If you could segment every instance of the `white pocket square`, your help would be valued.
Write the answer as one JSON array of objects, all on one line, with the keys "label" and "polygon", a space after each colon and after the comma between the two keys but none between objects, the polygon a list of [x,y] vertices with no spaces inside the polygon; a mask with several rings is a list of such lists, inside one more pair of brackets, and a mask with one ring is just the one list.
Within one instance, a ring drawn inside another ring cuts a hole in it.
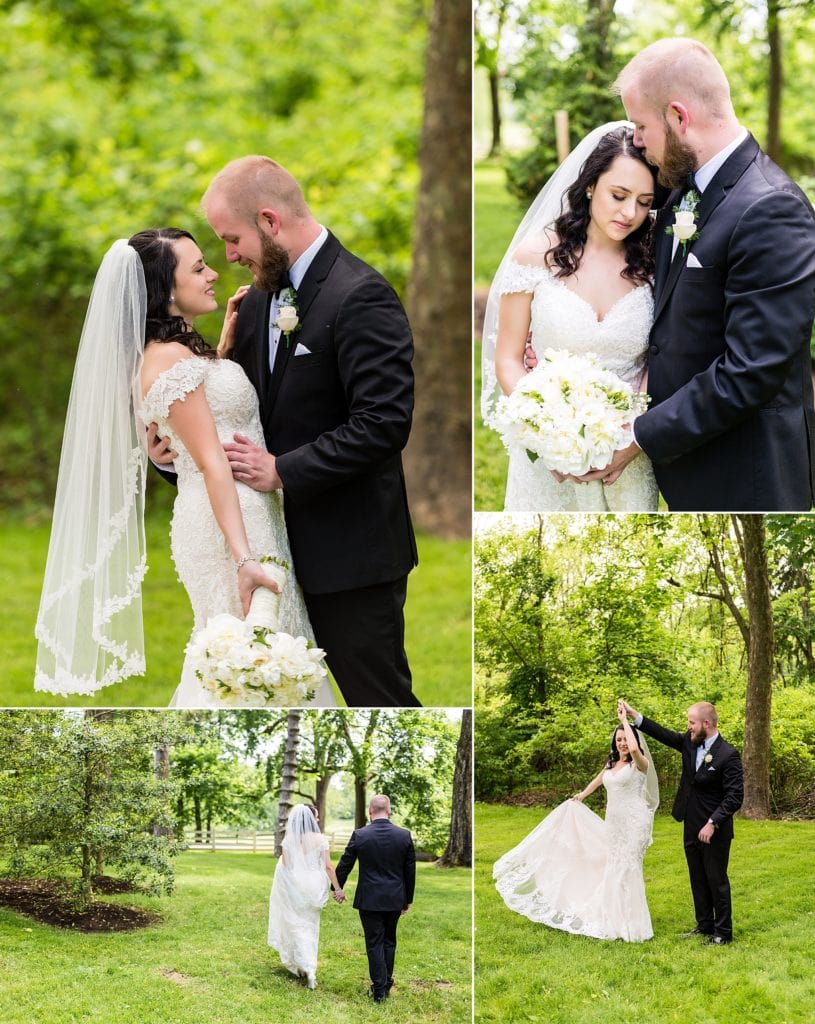
[{"label": "white pocket square", "polygon": [[294,356],[308,355],[312,353],[308,348],[301,343],[298,343],[296,347],[294,352]]},{"label": "white pocket square", "polygon": [[689,268],[697,268],[702,269],[702,265],[694,254],[690,253],[687,258],[686,266]]}]

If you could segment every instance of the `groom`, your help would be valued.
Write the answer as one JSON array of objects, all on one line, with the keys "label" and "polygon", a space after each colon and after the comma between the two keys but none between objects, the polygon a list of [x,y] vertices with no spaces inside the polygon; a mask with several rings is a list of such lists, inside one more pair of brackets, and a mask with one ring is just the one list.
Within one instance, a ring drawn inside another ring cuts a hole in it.
[{"label": "groom", "polygon": [[[674,190],[656,220],[655,308],[648,359],[648,386],[652,406],[634,422],[635,443],[615,454],[610,466],[584,477],[612,483],[641,447],[653,462],[658,485],[671,511],[807,511],[812,506],[815,441],[810,345],[815,299],[815,215],[804,193],[765,155],[734,114],[727,79],[712,53],[692,38],[662,39],[640,52],[620,73],[616,86],[647,160],[658,167],[660,182]],[[691,209],[696,233],[684,244],[672,234],[678,204]]]},{"label": "groom", "polygon": [[359,879],[355,893],[353,906],[358,910],[364,933],[372,986],[368,994],[377,1004],[385,1001],[393,984],[393,973],[396,945],[396,931],[400,917],[408,912],[414,897],[415,879],[415,852],[410,832],[394,825],[389,820],[391,812],[389,797],[377,794],[372,798],[368,809],[370,824],[354,831],[335,871],[342,888],[355,862],[359,859]]},{"label": "groom", "polygon": [[741,806],[743,799],[743,773],[739,753],[719,735],[715,706],[706,702],[698,702],[688,709],[688,729],[686,733],[673,732],[638,713],[627,702],[621,701],[623,708],[635,727],[662,743],[680,751],[682,756],[682,774],[672,813],[676,821],[684,821],[684,845],[694,903],[696,927],[684,936],[706,936],[708,944],[721,945],[732,942],[731,890],[727,872],[730,848],[733,837],[733,815]]},{"label": "groom", "polygon": [[[412,339],[407,317],[393,289],[377,272],[346,250],[313,216],[294,177],[275,161],[261,155],[232,161],[217,174],[201,200],[213,230],[225,241],[227,259],[253,271],[253,285],[240,306],[233,357],[243,368],[257,391],[268,453],[241,436],[226,447],[235,478],[262,492],[283,488],[286,521],[296,576],[302,587],[316,638],[348,706],[417,706],[404,644],[404,606],[409,572],[417,562],[417,551],[409,513],[401,458],[410,430],[413,406]],[[296,307],[286,315],[277,313],[285,305]]]}]

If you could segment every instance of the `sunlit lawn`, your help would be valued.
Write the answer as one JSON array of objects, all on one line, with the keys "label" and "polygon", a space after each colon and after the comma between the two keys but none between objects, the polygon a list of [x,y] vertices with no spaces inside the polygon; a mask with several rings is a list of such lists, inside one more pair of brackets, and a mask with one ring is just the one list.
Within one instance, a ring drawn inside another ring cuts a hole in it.
[{"label": "sunlit lawn", "polygon": [[546,813],[544,809],[480,805],[476,817],[476,1021],[486,1024],[510,1021],[539,1021],[548,1024],[605,1024],[612,1021],[669,1024],[802,1024],[813,1019],[815,980],[812,967],[815,946],[815,822],[737,820],[730,865],[735,941],[731,946],[710,947],[678,935],[694,925],[693,911],[679,825],[667,815],[657,815],[653,845],[647,853],[644,867],[647,896],[656,937],[642,944],[595,940],[547,928],[508,910],[495,889],[491,875],[493,863],[532,829]]},{"label": "sunlit lawn", "polygon": [[[0,623],[0,706],[22,706],[75,704],[105,706],[167,706],[177,684],[193,618],[186,593],[176,578],[169,552],[168,513],[161,509],[147,517],[148,571],[143,590],[147,667],[146,676],[108,687],[94,697],[66,700],[32,690],[36,647],[34,630],[50,529],[45,525],[33,526],[11,521],[0,526],[0,605],[4,611]],[[406,646],[413,673],[415,692],[425,706],[465,706],[471,704],[471,561],[469,541],[444,542],[427,534],[418,536],[420,566],[410,575],[406,611]]]},{"label": "sunlit lawn", "polygon": [[373,1006],[366,996],[368,973],[362,930],[357,912],[351,906],[356,870],[346,888],[350,900],[342,906],[330,901],[322,915],[317,990],[309,992],[282,967],[276,954],[266,943],[268,897],[274,866],[272,855],[198,852],[184,854],[177,863],[176,895],[159,899],[136,895],[112,897],[116,902],[147,907],[163,915],[160,924],[129,933],[81,934],[40,924],[0,907],[0,1020],[5,1024],[92,1022],[96,1024],[257,1024],[261,1022],[308,1021],[312,1024],[359,1024],[381,1018],[400,1024],[468,1024],[471,1018],[471,874],[464,869],[444,870],[420,863],[414,907],[399,923],[394,991],[384,1007]]}]

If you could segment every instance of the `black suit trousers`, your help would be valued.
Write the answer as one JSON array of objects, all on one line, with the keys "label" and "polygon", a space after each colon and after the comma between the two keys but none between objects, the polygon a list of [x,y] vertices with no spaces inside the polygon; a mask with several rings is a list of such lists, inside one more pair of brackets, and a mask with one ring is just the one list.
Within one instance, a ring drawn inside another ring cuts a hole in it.
[{"label": "black suit trousers", "polygon": [[387,995],[393,983],[393,975],[396,947],[396,933],[401,911],[372,911],[358,910],[364,933],[370,974],[375,998],[381,998]]},{"label": "black suit trousers", "polygon": [[404,606],[407,588],[407,576],[391,582],[329,594],[303,594],[318,645],[326,651],[326,661],[349,707],[417,707],[421,705],[412,692],[412,679],[404,646]]},{"label": "black suit trousers", "polygon": [[701,842],[695,835],[686,831],[684,845],[694,904],[697,928],[706,934],[719,935],[728,940],[732,939],[731,889],[727,872],[731,840],[715,834],[710,844]]}]

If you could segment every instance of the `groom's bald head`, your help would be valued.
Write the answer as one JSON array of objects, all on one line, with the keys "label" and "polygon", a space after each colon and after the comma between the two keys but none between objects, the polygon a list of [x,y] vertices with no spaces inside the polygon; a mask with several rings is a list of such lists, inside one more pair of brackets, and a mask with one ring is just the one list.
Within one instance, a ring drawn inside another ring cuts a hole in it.
[{"label": "groom's bald head", "polygon": [[260,210],[270,208],[286,211],[289,216],[303,218],[310,214],[301,188],[295,177],[280,164],[268,157],[259,155],[251,155],[231,161],[215,176],[203,196],[202,203],[205,212],[214,200],[226,202],[234,214],[251,223],[256,221]]},{"label": "groom's bald head", "polygon": [[385,816],[389,816],[391,812],[391,807],[389,797],[385,795],[376,795],[372,797],[369,806],[369,814],[371,818]]},{"label": "groom's bald head", "polygon": [[652,109],[663,114],[672,102],[678,101],[694,109],[697,117],[712,121],[728,120],[734,116],[728,80],[718,61],[710,50],[696,40],[685,38],[667,38],[655,42],[638,53],[619,74],[614,86],[616,93],[622,97],[625,104],[625,95],[633,91]]}]

